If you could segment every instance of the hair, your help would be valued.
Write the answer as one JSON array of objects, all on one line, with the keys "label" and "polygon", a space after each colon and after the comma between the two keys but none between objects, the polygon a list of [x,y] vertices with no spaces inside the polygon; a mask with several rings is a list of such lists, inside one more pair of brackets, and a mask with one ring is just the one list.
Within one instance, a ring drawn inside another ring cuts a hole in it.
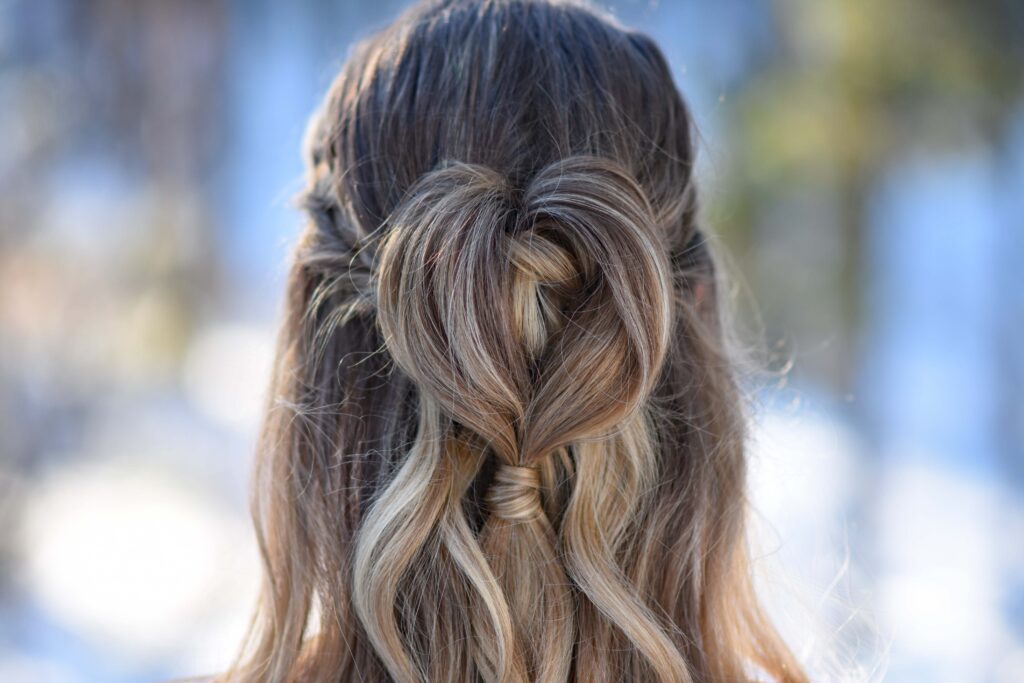
[{"label": "hair", "polygon": [[763,615],[753,592],[745,540],[745,416],[724,329],[717,261],[698,225],[693,122],[663,54],[649,37],[584,4],[541,0],[442,0],[410,6],[395,22],[357,43],[308,129],[306,152],[308,178],[300,200],[309,219],[293,251],[272,379],[258,444],[252,505],[265,579],[245,645],[222,681],[429,681],[546,682],[807,680],[795,658]]}]

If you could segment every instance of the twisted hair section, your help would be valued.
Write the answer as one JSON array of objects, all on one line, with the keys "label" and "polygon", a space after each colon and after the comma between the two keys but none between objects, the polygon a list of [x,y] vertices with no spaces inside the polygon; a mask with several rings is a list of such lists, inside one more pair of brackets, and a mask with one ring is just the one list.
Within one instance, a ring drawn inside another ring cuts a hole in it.
[{"label": "twisted hair section", "polygon": [[[655,465],[640,407],[655,382],[667,349],[671,327],[672,284],[667,253],[645,193],[629,173],[611,160],[578,154],[542,169],[520,194],[498,171],[459,161],[424,176],[392,218],[379,252],[378,318],[390,355],[422,391],[421,401],[433,404],[452,435],[461,427],[484,442],[499,464],[486,499],[492,513],[480,530],[480,546],[503,587],[507,602],[476,591],[480,609],[490,615],[488,629],[512,625],[504,652],[496,648],[487,664],[503,680],[566,681],[577,631],[570,577],[647,658],[661,680],[687,680],[685,663],[613,563],[614,541],[629,507],[591,504],[604,496],[605,479],[587,478],[592,492],[573,486],[568,508],[570,522],[610,530],[611,538],[588,543],[570,539],[568,558],[543,505],[544,491],[556,489],[570,448],[586,459],[581,471],[589,472],[593,461],[609,457],[617,461],[603,473],[628,490],[624,499],[631,500],[653,481]],[[393,573],[395,538],[379,534],[390,525],[408,530],[405,514],[422,522],[430,517],[422,481],[405,480],[401,475],[377,501],[356,552],[357,595],[393,596],[394,587],[382,585],[373,575]],[[357,609],[372,633],[400,633],[389,614],[356,601]],[[450,436],[437,438],[438,425],[422,425],[414,448],[443,450]],[[473,473],[480,460],[463,455],[444,471]],[[459,564],[466,576],[486,575],[487,566]],[[461,456],[456,448],[445,452],[450,461]],[[628,446],[607,453],[612,442]],[[388,559],[372,564],[378,553]],[[406,542],[423,543],[420,535]]]},{"label": "twisted hair section", "polygon": [[586,4],[564,0],[432,0],[411,5],[392,25],[358,43],[311,123],[306,145],[307,182],[299,202],[308,220],[293,252],[253,483],[253,514],[264,570],[263,587],[245,646],[221,681],[578,682],[699,683],[754,680],[754,670],[773,680],[802,683],[807,677],[757,606],[744,547],[745,421],[719,314],[719,269],[697,220],[692,121],[658,46]]}]

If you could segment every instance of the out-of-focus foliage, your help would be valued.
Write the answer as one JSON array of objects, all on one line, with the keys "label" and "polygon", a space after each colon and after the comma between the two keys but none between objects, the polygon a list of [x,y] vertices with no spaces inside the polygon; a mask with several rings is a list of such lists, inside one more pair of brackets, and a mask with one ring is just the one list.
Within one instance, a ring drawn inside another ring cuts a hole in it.
[{"label": "out-of-focus foliage", "polygon": [[[757,302],[767,317],[770,338],[786,337],[791,343],[823,339],[823,330],[839,333],[827,338],[828,350],[805,357],[810,369],[843,392],[853,384],[855,330],[861,322],[861,283],[871,275],[862,259],[861,234],[870,190],[888,164],[920,148],[952,155],[981,144],[998,151],[1024,88],[1024,6],[1010,1],[956,2],[861,0],[779,0],[773,4],[774,52],[728,93],[721,114],[728,119],[729,164],[721,172],[723,189],[714,215],[741,257],[739,270],[756,275]],[[790,263],[762,264],[766,239]],[[775,217],[780,212],[808,217],[783,226]],[[816,295],[797,307],[791,302],[806,298],[807,290]]]}]

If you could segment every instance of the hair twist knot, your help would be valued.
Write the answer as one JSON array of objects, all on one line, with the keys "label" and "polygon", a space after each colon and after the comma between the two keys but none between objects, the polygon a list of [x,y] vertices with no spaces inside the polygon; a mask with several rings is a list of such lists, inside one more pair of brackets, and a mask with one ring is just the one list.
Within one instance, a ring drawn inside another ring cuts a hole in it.
[{"label": "hair twist knot", "polygon": [[502,462],[496,470],[492,484],[486,495],[486,500],[495,516],[508,520],[528,520],[543,513],[540,496],[541,480],[538,466],[513,465]]},{"label": "hair twist knot", "polygon": [[574,299],[578,297],[582,282],[578,265],[571,254],[563,247],[547,236],[534,230],[527,230],[511,236],[510,241],[509,258],[512,268],[512,309],[516,331],[520,338],[528,355],[532,358],[540,356],[553,332],[562,326],[565,314],[564,309]]}]

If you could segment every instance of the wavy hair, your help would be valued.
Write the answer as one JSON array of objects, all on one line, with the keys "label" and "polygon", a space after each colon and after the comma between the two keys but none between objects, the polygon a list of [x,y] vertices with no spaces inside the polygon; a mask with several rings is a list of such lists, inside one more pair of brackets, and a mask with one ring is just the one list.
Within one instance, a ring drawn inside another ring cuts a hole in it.
[{"label": "wavy hair", "polygon": [[437,0],[414,5],[393,23],[358,43],[310,124],[306,148],[308,180],[300,201],[309,218],[293,252],[274,371],[258,446],[252,506],[265,577],[248,639],[223,681],[360,681],[613,682],[806,681],[798,663],[763,616],[752,591],[745,545],[745,415],[723,329],[716,259],[697,223],[692,120],[660,50],[648,37],[581,3],[540,0]]}]

